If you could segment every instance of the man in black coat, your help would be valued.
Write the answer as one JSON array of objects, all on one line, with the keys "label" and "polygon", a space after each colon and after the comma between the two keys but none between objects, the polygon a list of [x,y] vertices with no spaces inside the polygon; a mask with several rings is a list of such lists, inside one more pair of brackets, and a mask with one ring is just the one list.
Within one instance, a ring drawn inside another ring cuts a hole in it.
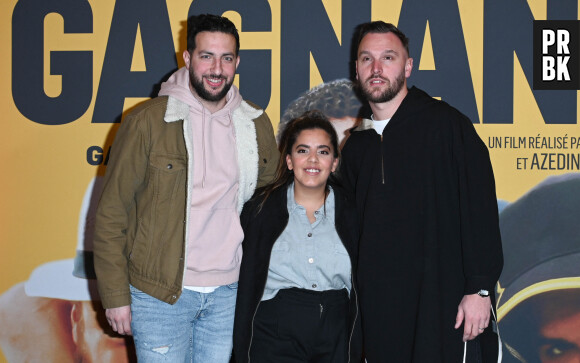
[{"label": "man in black coat", "polygon": [[503,262],[493,173],[487,150],[469,119],[447,104],[432,98],[417,88],[408,89],[406,79],[410,76],[413,64],[408,52],[408,38],[393,25],[382,22],[372,22],[359,26],[356,75],[360,92],[369,102],[373,115],[353,131],[343,150],[342,176],[344,184],[356,194],[357,212],[362,224],[358,275],[365,353],[368,362],[439,363],[497,361],[498,342],[491,316],[495,301],[493,291],[502,269]]}]

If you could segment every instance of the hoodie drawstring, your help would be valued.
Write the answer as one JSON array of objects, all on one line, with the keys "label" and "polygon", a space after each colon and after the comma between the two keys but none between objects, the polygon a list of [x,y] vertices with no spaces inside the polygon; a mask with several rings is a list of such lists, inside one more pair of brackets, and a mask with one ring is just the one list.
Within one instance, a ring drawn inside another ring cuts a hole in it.
[{"label": "hoodie drawstring", "polygon": [[205,141],[205,127],[206,119],[205,112],[202,112],[202,158],[203,162],[202,179],[202,188],[206,187],[205,186],[206,170],[206,162]]}]

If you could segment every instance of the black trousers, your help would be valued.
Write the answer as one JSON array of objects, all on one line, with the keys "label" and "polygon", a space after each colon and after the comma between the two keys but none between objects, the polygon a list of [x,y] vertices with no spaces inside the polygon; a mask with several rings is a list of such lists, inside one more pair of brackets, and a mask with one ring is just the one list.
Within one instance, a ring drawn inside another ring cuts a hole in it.
[{"label": "black trousers", "polygon": [[293,288],[279,291],[273,299],[261,302],[254,319],[254,326],[250,354],[250,362],[255,363],[275,362],[280,363],[296,363],[300,362],[317,363],[337,363],[348,362],[349,330],[348,324],[349,304],[348,294],[346,290],[332,290],[321,292]]}]

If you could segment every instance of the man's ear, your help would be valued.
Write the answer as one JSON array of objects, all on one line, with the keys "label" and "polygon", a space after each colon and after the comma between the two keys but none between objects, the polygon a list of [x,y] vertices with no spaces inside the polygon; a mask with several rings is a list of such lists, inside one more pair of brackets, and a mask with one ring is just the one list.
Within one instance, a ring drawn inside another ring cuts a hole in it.
[{"label": "man's ear", "polygon": [[189,70],[191,58],[191,54],[187,51],[189,50],[184,50],[182,54],[184,62],[185,62],[185,65]]},{"label": "man's ear", "polygon": [[413,65],[413,58],[409,58],[406,60],[405,69],[405,77],[408,78],[411,76]]}]

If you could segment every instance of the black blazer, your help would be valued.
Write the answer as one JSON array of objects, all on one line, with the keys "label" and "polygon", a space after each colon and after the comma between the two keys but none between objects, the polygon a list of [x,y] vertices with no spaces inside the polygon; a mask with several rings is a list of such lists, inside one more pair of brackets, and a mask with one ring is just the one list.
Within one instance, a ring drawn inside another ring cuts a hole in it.
[{"label": "black blazer", "polygon": [[[259,206],[263,199],[260,195],[261,190],[257,191],[252,199],[245,204],[241,216],[241,224],[244,231],[243,252],[238,289],[233,338],[235,360],[237,363],[248,362],[253,329],[253,319],[262,297],[266,282],[272,247],[287,225],[289,217],[287,209],[287,187],[282,187],[274,190],[259,211]],[[362,351],[360,321],[355,273],[357,268],[359,230],[354,201],[348,197],[345,191],[337,185],[332,185],[335,198],[335,225],[339,236],[349,254],[352,266],[352,279],[353,287],[351,291],[349,320],[352,330],[350,344],[350,362],[359,363]]]}]

